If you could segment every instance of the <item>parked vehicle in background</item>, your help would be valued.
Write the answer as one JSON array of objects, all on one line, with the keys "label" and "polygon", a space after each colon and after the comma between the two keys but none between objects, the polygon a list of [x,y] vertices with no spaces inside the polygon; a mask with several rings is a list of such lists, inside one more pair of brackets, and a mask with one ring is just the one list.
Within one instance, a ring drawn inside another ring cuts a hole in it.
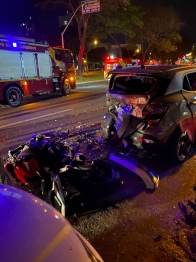
[{"label": "parked vehicle in background", "polygon": [[39,41],[39,42],[34,39],[10,36],[4,35],[0,35],[0,100],[4,100],[8,104],[13,107],[20,105],[23,95],[33,95],[33,96],[45,94],[52,92],[62,92],[63,95],[68,95],[71,89],[76,89],[76,74],[73,56],[71,50],[58,47],[50,47],[47,42]]},{"label": "parked vehicle in background", "polygon": [[31,194],[17,188],[0,184],[0,208],[1,218],[0,229],[1,233],[0,244],[1,261],[10,261],[14,262],[23,261],[43,261],[51,262],[55,261],[62,262],[74,262],[78,261],[83,262],[104,262],[99,255],[89,242],[77,231],[70,224],[59,212],[45,202]]},{"label": "parked vehicle in background", "polygon": [[161,66],[141,66],[113,70],[106,96],[107,104],[109,108],[108,112],[104,117],[102,124],[102,129],[104,137],[109,140],[117,138],[124,139],[130,145],[156,153],[164,152],[175,160],[182,162],[188,158],[196,136],[196,66],[165,65]]},{"label": "parked vehicle in background", "polygon": [[107,57],[104,62],[104,79],[106,79],[110,78],[110,75],[108,75],[109,71],[116,69],[118,67],[123,67],[121,68],[128,67],[135,65],[139,65],[140,63],[140,59],[123,58],[113,57],[115,58],[109,57]]}]

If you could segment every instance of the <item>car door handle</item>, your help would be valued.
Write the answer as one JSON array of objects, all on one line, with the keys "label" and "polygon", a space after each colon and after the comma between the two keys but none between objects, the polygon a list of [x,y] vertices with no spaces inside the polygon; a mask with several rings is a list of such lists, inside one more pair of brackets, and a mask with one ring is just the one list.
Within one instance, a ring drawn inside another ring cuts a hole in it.
[{"label": "car door handle", "polygon": [[189,102],[190,107],[191,106],[196,105],[196,100],[193,100]]}]

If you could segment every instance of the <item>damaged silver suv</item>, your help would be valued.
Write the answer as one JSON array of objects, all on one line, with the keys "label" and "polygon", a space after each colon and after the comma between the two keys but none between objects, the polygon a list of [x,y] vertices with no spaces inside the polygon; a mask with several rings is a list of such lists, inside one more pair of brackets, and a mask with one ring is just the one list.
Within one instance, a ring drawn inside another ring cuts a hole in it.
[{"label": "damaged silver suv", "polygon": [[196,66],[188,66],[172,65],[170,66],[141,66],[119,69],[114,70],[110,72],[111,76],[107,93],[106,98],[109,109],[102,122],[102,128],[103,136],[108,140],[121,139],[132,145],[142,149],[148,150],[154,153],[165,152],[175,160],[182,162],[189,156],[196,137]]}]

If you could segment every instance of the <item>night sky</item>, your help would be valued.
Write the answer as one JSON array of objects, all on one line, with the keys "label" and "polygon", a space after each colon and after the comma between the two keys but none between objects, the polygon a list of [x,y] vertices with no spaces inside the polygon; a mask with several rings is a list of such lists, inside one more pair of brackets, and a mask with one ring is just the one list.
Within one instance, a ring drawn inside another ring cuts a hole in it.
[{"label": "night sky", "polygon": [[[53,33],[58,32],[58,15],[62,15],[64,13],[57,13],[57,11],[49,12],[43,14],[39,9],[34,7],[35,0],[0,0],[0,8],[1,12],[0,19],[0,33],[9,34],[16,34],[21,23],[28,21],[29,17],[32,16],[32,21],[35,22],[36,28],[38,32],[42,35],[46,37]],[[196,0],[142,0],[132,0],[133,3],[139,5],[145,2],[152,3],[159,2],[163,4],[169,4],[173,6],[180,11],[181,19],[185,24],[182,30],[182,33],[187,45],[191,47],[191,44],[196,42]],[[153,16],[153,9],[152,14]]]},{"label": "night sky", "polygon": [[40,11],[37,7],[34,7],[35,0],[0,0],[1,15],[0,16],[0,33],[7,34],[15,35],[18,32],[20,24],[31,21],[28,19],[31,17],[31,20],[35,24],[37,32],[41,35],[47,36],[57,31],[58,29],[58,15],[63,15],[62,11],[57,13],[55,9],[55,11],[46,12],[44,13]]}]

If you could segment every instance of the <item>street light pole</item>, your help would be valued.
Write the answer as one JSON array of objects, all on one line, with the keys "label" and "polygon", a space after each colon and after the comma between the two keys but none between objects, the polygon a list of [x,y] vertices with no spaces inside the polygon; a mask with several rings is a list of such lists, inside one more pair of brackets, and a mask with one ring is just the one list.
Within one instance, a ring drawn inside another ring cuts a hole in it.
[{"label": "street light pole", "polygon": [[85,53],[86,65],[86,71],[88,74],[88,55],[87,55],[90,50],[91,50],[92,44],[94,44],[96,46],[98,42],[97,43],[97,39],[96,41],[95,39],[93,43],[90,43],[88,51],[87,49]]},{"label": "street light pole", "polygon": [[88,73],[88,61],[87,52],[85,53],[86,65],[86,73]]},{"label": "street light pole", "polygon": [[71,22],[75,15],[78,10],[82,5],[78,6],[78,7],[75,11],[68,23],[65,28],[61,34],[61,36],[62,48],[64,48],[64,34],[66,30]]}]

